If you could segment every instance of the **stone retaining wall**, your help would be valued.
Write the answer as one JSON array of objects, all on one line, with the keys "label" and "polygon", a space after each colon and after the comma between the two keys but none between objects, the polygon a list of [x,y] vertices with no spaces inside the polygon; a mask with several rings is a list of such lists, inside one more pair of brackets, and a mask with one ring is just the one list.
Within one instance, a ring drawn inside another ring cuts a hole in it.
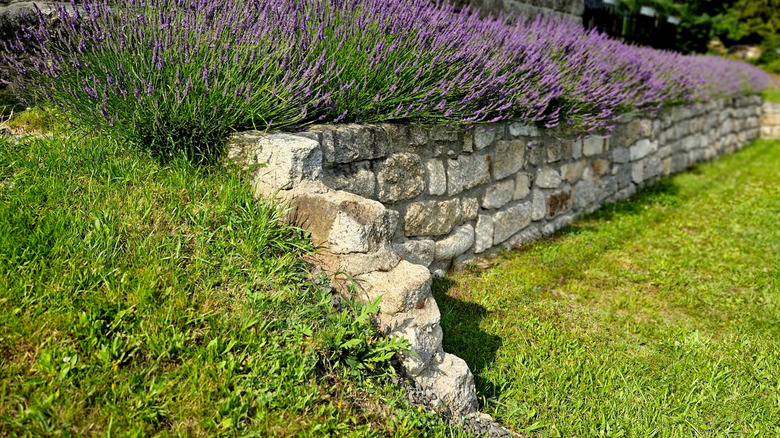
[{"label": "stone retaining wall", "polygon": [[476,413],[477,405],[472,376],[464,361],[441,350],[440,312],[430,290],[431,274],[442,275],[449,266],[463,264],[503,249],[511,249],[567,225],[577,216],[594,210],[605,203],[629,197],[641,187],[699,162],[735,151],[758,137],[762,113],[761,97],[751,96],[675,108],[652,117],[626,117],[609,136],[578,137],[558,129],[543,129],[518,123],[493,123],[473,127],[428,127],[392,124],[316,126],[302,133],[264,134],[255,131],[233,134],[227,145],[228,157],[249,170],[258,196],[278,196],[295,207],[290,219],[310,231],[313,242],[324,249],[315,261],[333,275],[343,274],[352,281],[364,300],[382,296],[380,325],[387,335],[407,338],[414,353],[403,358],[404,369],[419,385],[437,395],[458,417]]},{"label": "stone retaining wall", "polygon": [[761,124],[761,137],[768,139],[780,139],[780,103],[767,101],[763,103],[763,116]]}]

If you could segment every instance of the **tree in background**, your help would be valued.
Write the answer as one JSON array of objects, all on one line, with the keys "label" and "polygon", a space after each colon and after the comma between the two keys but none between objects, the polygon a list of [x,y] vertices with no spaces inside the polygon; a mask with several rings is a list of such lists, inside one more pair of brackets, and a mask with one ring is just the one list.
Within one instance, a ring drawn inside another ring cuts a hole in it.
[{"label": "tree in background", "polygon": [[780,73],[780,56],[777,52],[780,47],[780,0],[738,0],[719,21],[714,30],[716,35],[720,36],[725,41],[737,44],[759,45],[763,53],[758,63],[769,66],[776,73]]}]

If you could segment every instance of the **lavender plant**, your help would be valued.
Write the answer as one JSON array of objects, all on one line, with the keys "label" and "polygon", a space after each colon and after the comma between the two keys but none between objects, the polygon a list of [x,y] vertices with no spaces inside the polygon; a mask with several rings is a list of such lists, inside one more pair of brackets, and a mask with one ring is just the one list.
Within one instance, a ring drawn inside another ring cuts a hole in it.
[{"label": "lavender plant", "polygon": [[59,9],[59,25],[52,29],[40,13],[38,25],[26,29],[5,47],[0,59],[18,72],[16,84],[29,101],[49,100],[67,111],[75,123],[150,147],[162,156],[183,152],[191,156],[215,157],[222,139],[231,129],[295,129],[314,122],[367,122],[409,120],[427,123],[469,123],[512,119],[549,126],[564,124],[585,130],[609,128],[621,113],[760,91],[769,82],[766,75],[745,63],[712,57],[688,56],[627,45],[571,23],[545,18],[522,18],[509,26],[504,18],[482,19],[470,9],[455,13],[453,7],[424,0],[86,0],[82,5]]}]

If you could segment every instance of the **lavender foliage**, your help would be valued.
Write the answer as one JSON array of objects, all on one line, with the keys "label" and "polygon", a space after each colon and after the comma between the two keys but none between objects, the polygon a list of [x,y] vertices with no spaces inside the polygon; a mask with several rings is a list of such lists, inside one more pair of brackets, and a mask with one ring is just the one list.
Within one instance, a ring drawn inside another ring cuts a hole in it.
[{"label": "lavender foliage", "polygon": [[409,120],[427,123],[470,123],[511,119],[553,127],[562,124],[585,130],[608,129],[622,113],[761,91],[770,79],[760,70],[742,62],[714,57],[684,55],[628,45],[577,25],[552,18],[522,18],[510,25],[501,17],[481,20],[475,10],[455,11],[452,6],[419,0],[87,0],[58,10],[58,25],[52,28],[41,13],[37,25],[24,29],[15,40],[5,43],[0,59],[17,73],[16,85],[31,101],[48,100],[66,110],[77,123],[145,145],[164,155],[183,150],[188,154],[210,156],[219,151],[220,141],[231,129],[294,129],[316,122],[369,122]]}]

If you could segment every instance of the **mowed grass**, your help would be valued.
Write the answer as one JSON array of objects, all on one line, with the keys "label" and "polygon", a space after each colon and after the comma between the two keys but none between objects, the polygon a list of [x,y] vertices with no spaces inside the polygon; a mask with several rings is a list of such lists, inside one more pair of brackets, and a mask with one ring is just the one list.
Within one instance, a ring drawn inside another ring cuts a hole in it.
[{"label": "mowed grass", "polygon": [[556,234],[518,251],[501,255],[491,267],[466,270],[435,283],[435,294],[442,311],[445,349],[464,358],[475,372],[478,390],[486,411],[516,431],[544,437],[780,437],[780,141],[758,141],[742,151],[664,181],[637,194],[633,200],[608,206]]},{"label": "mowed grass", "polygon": [[312,436],[441,435],[451,433],[434,413],[411,406],[392,383],[395,378],[385,353],[383,341],[375,336],[364,308],[335,313],[329,293],[310,277],[299,257],[313,249],[302,231],[279,223],[281,212],[273,203],[253,200],[240,171],[227,167],[194,167],[185,161],[162,163],[109,141],[65,135],[17,140],[0,136],[0,436]]}]

